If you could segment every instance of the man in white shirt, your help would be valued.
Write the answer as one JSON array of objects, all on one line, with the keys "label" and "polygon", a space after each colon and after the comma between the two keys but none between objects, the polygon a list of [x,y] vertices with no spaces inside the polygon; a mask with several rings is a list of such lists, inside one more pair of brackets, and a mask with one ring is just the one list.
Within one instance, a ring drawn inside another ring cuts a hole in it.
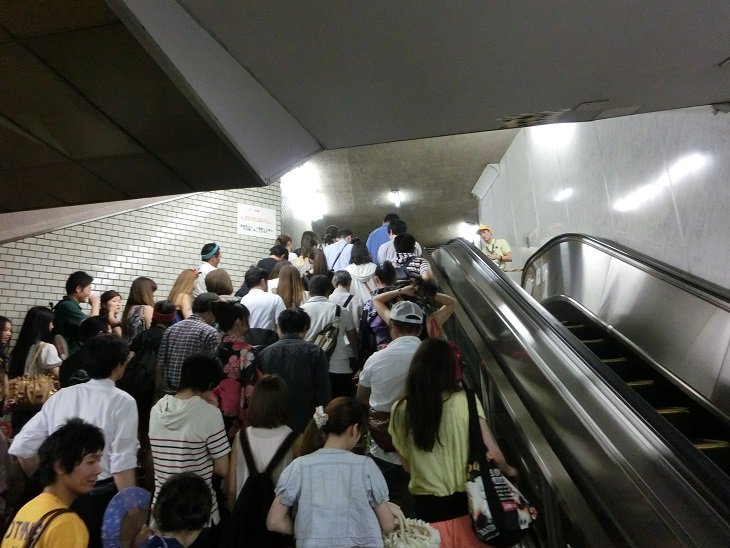
[{"label": "man in white shirt", "polygon": [[[419,336],[423,324],[424,312],[417,304],[410,301],[399,301],[390,309],[389,331],[393,340],[387,347],[371,355],[366,362],[360,375],[357,396],[358,400],[372,410],[383,413],[390,413],[392,406],[405,392],[405,384],[411,361],[421,342]],[[395,451],[386,451],[375,442],[376,433],[373,433],[373,441],[370,447],[371,456],[384,474],[392,501],[399,505],[407,516],[412,515],[413,500],[408,491],[409,476],[402,468],[400,459]]]},{"label": "man in white shirt", "polygon": [[338,231],[338,240],[324,248],[325,257],[327,261],[328,269],[334,271],[343,270],[349,265],[351,256],[353,232],[349,229],[343,228]]},{"label": "man in white shirt", "polygon": [[101,460],[101,470],[94,489],[89,494],[78,497],[72,507],[84,521],[89,531],[90,539],[89,547],[101,546],[101,524],[105,507],[117,491],[136,484],[135,473],[139,443],[137,437],[138,413],[135,401],[130,395],[116,387],[114,383],[123,377],[129,350],[125,341],[113,335],[101,335],[91,339],[85,346],[90,356],[86,371],[92,379],[87,382],[62,389],[47,401],[40,410],[14,438],[9,453],[17,457],[24,471],[30,476],[38,467],[37,452],[44,440],[70,419],[77,417],[102,429],[106,443]]},{"label": "man in white shirt", "polygon": [[252,267],[245,275],[245,283],[250,291],[241,299],[241,303],[247,308],[250,314],[249,321],[249,327],[261,329],[276,330],[276,322],[279,314],[287,308],[280,296],[268,292],[268,275],[266,271],[257,267]]},{"label": "man in white shirt", "polygon": [[[377,264],[381,265],[386,261],[394,262],[396,258],[397,254],[394,243],[395,237],[402,234],[407,233],[407,223],[400,219],[396,219],[389,222],[388,229],[388,233],[389,241],[380,246],[377,253]],[[422,249],[419,243],[415,241],[415,255],[419,257],[422,256]]]},{"label": "man in white shirt", "polygon": [[217,268],[221,258],[221,252],[220,247],[215,241],[204,245],[201,251],[201,263],[198,267],[198,272],[196,282],[192,294],[193,299],[199,295],[206,292],[205,278],[209,272]]},{"label": "man in white shirt", "polygon": [[[329,370],[332,398],[340,396],[352,396],[354,392],[353,375],[353,370],[351,366],[345,339],[349,342],[349,348],[358,349],[358,339],[356,327],[352,319],[352,315],[341,309],[340,316],[339,333],[336,346],[329,360]],[[309,283],[310,298],[301,308],[311,317],[311,324],[304,338],[307,341],[313,342],[317,335],[326,327],[334,322],[338,305],[329,301],[328,297],[333,289],[332,284],[326,275],[317,275],[312,277]]]}]

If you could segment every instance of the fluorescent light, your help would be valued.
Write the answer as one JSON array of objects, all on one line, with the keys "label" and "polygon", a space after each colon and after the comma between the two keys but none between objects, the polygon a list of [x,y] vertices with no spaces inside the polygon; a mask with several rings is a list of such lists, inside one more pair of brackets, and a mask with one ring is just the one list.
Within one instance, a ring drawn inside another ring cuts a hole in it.
[{"label": "fluorescent light", "polygon": [[296,218],[308,222],[316,221],[322,218],[326,212],[326,197],[322,192],[320,175],[316,167],[309,162],[308,162],[290,171],[281,177],[281,185],[282,199],[286,201]]},{"label": "fluorescent light", "polygon": [[564,201],[571,197],[573,195],[573,191],[572,188],[567,188],[563,189],[555,195],[554,201],[559,202]]},{"label": "fluorescent light", "polygon": [[397,190],[391,190],[389,194],[390,201],[396,206],[394,207],[400,207],[401,203],[400,192]]},{"label": "fluorescent light", "polygon": [[557,123],[553,124],[547,124],[533,127],[528,129],[540,144],[551,147],[562,148],[566,146],[572,141],[576,128],[576,123]]}]

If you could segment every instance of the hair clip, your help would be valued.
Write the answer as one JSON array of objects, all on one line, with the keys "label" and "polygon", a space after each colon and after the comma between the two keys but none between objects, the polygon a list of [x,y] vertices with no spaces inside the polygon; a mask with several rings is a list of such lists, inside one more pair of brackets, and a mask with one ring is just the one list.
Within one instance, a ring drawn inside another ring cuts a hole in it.
[{"label": "hair clip", "polygon": [[318,429],[320,430],[327,424],[328,418],[328,414],[324,412],[323,406],[317,406],[314,413],[313,418]]}]

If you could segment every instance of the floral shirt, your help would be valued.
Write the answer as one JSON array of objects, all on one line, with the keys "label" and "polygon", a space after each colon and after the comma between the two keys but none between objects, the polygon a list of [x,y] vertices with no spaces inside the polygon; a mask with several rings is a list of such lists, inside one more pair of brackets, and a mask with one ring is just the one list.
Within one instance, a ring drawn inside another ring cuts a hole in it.
[{"label": "floral shirt", "polygon": [[243,421],[248,403],[253,391],[253,386],[257,379],[256,368],[253,364],[254,356],[251,346],[243,340],[224,335],[218,351],[218,356],[222,363],[225,377],[213,392],[219,403],[220,408],[224,416],[239,418]]}]

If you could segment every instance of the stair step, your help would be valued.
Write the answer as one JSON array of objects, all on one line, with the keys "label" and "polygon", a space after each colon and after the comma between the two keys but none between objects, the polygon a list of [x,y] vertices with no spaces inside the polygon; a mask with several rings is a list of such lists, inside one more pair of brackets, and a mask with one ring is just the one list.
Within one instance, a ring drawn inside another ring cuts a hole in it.
[{"label": "stair step", "polygon": [[656,409],[656,411],[676,428],[686,436],[689,435],[691,428],[691,412],[689,407],[681,406],[669,406]]},{"label": "stair step", "polygon": [[635,391],[640,396],[651,405],[656,405],[657,399],[657,388],[654,380],[650,379],[643,379],[627,382],[627,385]]},{"label": "stair step", "polygon": [[724,440],[706,439],[694,439],[693,442],[695,447],[722,469],[726,471],[730,469],[730,443]]}]

